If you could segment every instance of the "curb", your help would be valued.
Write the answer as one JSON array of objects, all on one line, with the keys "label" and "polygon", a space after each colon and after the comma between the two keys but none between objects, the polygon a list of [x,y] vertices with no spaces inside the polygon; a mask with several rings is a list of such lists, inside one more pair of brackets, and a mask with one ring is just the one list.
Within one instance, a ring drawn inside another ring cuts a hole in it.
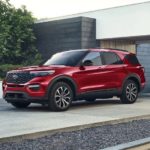
[{"label": "curb", "polygon": [[3,142],[7,142],[20,141],[26,139],[32,139],[39,138],[44,136],[51,135],[62,132],[68,132],[81,130],[85,129],[90,128],[101,126],[112,124],[115,124],[124,123],[136,120],[146,119],[150,119],[150,115],[144,115],[142,116],[137,116],[128,118],[112,120],[108,121],[94,123],[82,125],[67,127],[58,129],[54,129],[50,130],[42,131],[32,133],[28,133],[21,135],[17,135],[9,137],[1,137],[0,140],[1,144]]},{"label": "curb", "polygon": [[120,144],[116,146],[110,147],[103,149],[104,150],[122,150],[132,148],[137,148],[135,147],[139,146],[150,143],[150,137],[148,138],[146,138],[142,139],[127,143],[123,144]]}]

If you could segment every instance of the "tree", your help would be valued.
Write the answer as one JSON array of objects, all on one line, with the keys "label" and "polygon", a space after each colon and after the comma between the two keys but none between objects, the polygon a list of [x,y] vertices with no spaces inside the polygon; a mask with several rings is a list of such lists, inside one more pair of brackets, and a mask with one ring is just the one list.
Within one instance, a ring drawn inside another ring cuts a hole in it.
[{"label": "tree", "polygon": [[35,46],[35,42],[36,38],[35,38],[33,30],[34,20],[35,20],[32,16],[31,12],[27,11],[27,10],[24,5],[23,7],[17,9],[9,3],[9,0],[5,0],[5,1],[0,0],[0,64],[34,64],[38,60],[40,59],[40,55],[37,50]]}]

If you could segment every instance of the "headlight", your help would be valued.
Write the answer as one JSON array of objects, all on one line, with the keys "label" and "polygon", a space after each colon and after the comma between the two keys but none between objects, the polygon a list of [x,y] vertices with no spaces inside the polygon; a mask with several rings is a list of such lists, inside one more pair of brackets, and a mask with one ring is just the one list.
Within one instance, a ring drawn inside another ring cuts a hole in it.
[{"label": "headlight", "polygon": [[46,76],[50,75],[56,72],[54,71],[56,70],[50,70],[48,71],[30,71],[30,75],[37,77]]}]

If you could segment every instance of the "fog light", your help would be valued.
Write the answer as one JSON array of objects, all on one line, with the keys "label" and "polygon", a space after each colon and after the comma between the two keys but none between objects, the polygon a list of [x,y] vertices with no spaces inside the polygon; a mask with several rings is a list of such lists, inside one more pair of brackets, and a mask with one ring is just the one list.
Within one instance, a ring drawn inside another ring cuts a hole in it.
[{"label": "fog light", "polygon": [[36,84],[32,85],[27,86],[29,87],[29,89],[36,91],[40,89],[40,85]]}]

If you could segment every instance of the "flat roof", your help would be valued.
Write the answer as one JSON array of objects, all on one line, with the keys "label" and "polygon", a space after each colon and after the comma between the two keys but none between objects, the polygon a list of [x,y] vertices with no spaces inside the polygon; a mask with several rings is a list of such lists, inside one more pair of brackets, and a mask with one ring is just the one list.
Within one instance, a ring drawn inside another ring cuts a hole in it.
[{"label": "flat roof", "polygon": [[120,6],[108,8],[92,11],[70,15],[53,18],[42,19],[35,22],[38,23],[42,23],[56,20],[67,19],[77,17],[87,17],[96,19],[96,39],[102,39],[100,40],[108,39],[112,39],[134,37],[143,37],[150,36],[150,19],[149,21],[150,15],[150,1],[146,1],[148,2],[145,2]]}]

